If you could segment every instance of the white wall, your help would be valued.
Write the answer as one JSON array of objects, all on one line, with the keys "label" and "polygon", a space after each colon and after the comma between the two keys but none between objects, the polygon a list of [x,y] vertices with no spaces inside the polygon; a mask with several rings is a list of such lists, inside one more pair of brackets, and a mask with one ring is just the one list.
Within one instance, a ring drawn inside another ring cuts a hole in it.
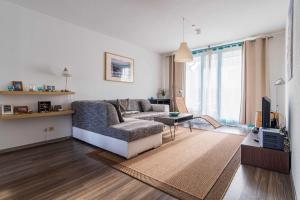
[{"label": "white wall", "polygon": [[293,79],[287,82],[287,98],[288,108],[287,112],[289,123],[288,121],[289,132],[291,136],[292,165],[291,168],[293,178],[296,192],[298,197],[300,197],[300,0],[296,0],[295,3],[294,29],[294,39],[293,70]]},{"label": "white wall", "polygon": [[[268,57],[268,61],[270,69],[270,74],[269,72],[270,80],[270,93],[272,110],[276,112],[276,88],[274,85],[275,81],[279,78],[285,78],[285,31],[283,30],[283,31],[278,33],[272,34],[273,38],[269,39],[269,44],[268,48],[269,50]],[[279,113],[283,114],[284,116],[285,112],[285,87],[286,86],[282,85],[281,86],[277,86],[278,97]]]},{"label": "white wall", "polygon": [[[53,98],[45,97],[6,97],[0,96],[0,104],[28,105],[33,109],[37,109],[37,100],[52,100],[52,104],[62,104],[66,106],[73,100],[84,99],[140,98],[146,98],[156,95],[158,89],[161,85],[160,72],[160,56],[155,53],[126,42],[82,28],[58,19],[0,0],[0,90],[4,90],[12,80],[22,80],[25,85],[44,85],[42,84],[54,85],[59,89],[64,89],[64,79],[60,76],[65,65],[72,66],[70,69],[73,75],[71,79],[71,89],[77,93],[72,97],[57,97]],[[7,122],[0,122],[0,149],[12,147],[42,141],[46,138],[44,128],[54,126],[55,130],[47,136],[50,139],[71,135],[71,122],[70,117],[44,118],[43,119],[19,120]],[[134,83],[122,83],[118,82],[104,81],[104,52],[106,51],[126,56],[135,59],[135,79]]]}]

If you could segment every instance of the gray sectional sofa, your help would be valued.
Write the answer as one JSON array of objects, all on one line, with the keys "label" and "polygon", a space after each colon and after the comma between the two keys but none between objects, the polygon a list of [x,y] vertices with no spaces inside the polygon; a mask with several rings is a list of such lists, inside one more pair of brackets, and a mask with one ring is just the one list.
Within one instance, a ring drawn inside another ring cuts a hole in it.
[{"label": "gray sectional sofa", "polygon": [[100,101],[76,101],[72,103],[72,108],[75,112],[72,119],[73,133],[73,137],[99,147],[120,155],[126,158],[130,158],[137,155],[142,152],[152,148],[156,148],[162,144],[162,138],[163,124],[152,120],[154,116],[165,115],[168,110],[168,105],[152,105],[144,100],[134,99],[127,99],[122,101],[127,102],[126,109],[128,109],[123,112],[124,122],[120,121],[116,108],[113,104],[120,100]]}]

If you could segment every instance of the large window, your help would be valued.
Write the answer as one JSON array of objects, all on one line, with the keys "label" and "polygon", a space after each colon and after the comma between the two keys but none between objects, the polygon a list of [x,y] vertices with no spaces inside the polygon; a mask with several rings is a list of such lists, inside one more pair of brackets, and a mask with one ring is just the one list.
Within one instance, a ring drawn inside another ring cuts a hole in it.
[{"label": "large window", "polygon": [[223,47],[203,50],[195,53],[194,60],[186,65],[186,85],[185,93],[187,106],[189,111],[197,115],[206,114],[210,115],[227,124],[233,124],[239,122],[241,100],[242,70],[242,44],[236,44]]}]

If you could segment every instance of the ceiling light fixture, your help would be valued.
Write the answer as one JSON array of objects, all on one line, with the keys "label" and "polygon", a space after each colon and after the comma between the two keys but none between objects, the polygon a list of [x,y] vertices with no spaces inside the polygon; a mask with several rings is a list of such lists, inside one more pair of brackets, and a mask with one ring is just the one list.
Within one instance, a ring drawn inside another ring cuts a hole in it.
[{"label": "ceiling light fixture", "polygon": [[185,18],[183,16],[182,20],[183,18],[183,40],[180,45],[178,49],[175,54],[175,58],[174,61],[177,62],[183,62],[181,63],[189,62],[193,60],[192,52],[188,46],[184,39],[184,22]]}]

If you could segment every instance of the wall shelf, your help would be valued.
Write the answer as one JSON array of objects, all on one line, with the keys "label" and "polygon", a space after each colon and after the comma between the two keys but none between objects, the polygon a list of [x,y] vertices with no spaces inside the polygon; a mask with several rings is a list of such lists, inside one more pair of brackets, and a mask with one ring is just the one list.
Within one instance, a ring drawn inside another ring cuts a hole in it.
[{"label": "wall shelf", "polygon": [[0,115],[0,120],[7,120],[24,119],[33,118],[46,117],[57,116],[70,115],[74,113],[74,111],[72,110],[66,110],[62,111],[53,112],[41,113],[35,112],[28,114],[20,114],[4,115]]},{"label": "wall shelf", "polygon": [[36,91],[0,91],[0,95],[54,95],[52,96],[59,95],[73,95],[76,93],[74,92],[60,92],[62,91],[52,92]]}]

